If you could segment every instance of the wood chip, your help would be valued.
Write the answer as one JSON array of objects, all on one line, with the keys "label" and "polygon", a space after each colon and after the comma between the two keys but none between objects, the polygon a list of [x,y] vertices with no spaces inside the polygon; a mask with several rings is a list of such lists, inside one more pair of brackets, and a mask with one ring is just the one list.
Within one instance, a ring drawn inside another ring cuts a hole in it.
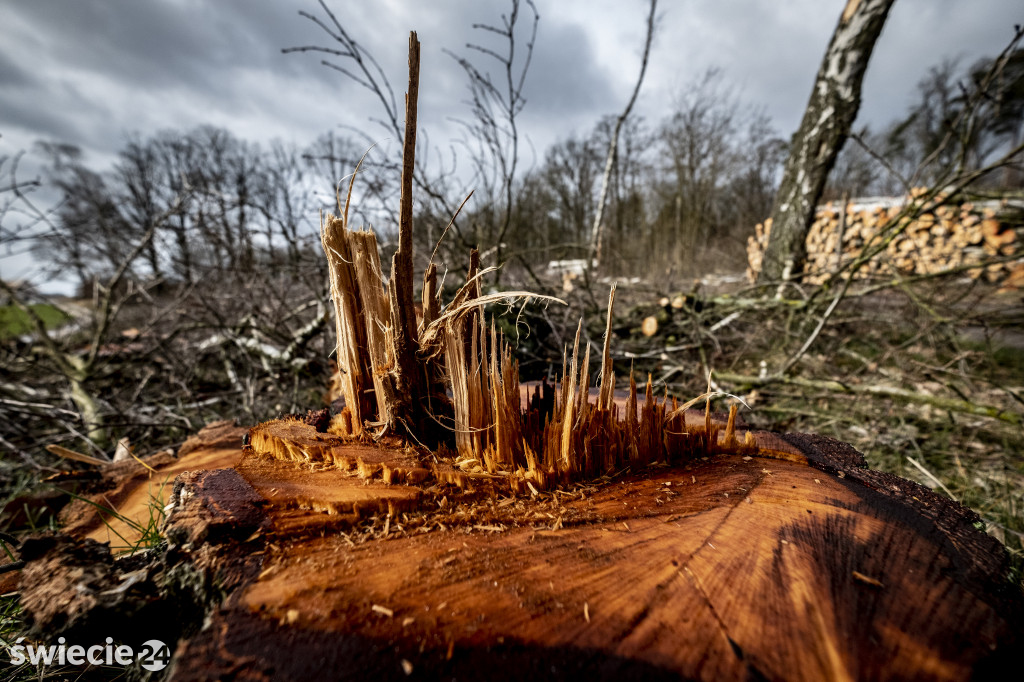
[{"label": "wood chip", "polygon": [[879,580],[863,574],[857,571],[852,571],[852,577],[857,580],[866,584],[879,588],[883,588],[885,586]]},{"label": "wood chip", "polygon": [[45,449],[51,453],[66,459],[99,466],[110,464],[110,461],[84,454],[55,444],[47,445]]}]

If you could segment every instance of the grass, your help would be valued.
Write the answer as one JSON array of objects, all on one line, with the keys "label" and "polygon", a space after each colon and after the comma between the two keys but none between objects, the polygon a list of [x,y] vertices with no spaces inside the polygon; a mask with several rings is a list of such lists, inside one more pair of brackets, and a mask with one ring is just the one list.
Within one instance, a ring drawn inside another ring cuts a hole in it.
[{"label": "grass", "polygon": [[[23,619],[18,593],[0,594],[0,662],[7,663],[11,660],[11,649],[25,634],[27,626]],[[15,667],[8,668],[0,678],[4,680],[29,680],[38,678],[38,672],[34,666],[27,663]],[[12,548],[8,545],[9,536],[4,536],[0,541],[0,563],[14,562],[16,558]]]},{"label": "grass", "polygon": [[[105,525],[123,544],[111,544],[111,551],[122,556],[130,556],[145,549],[155,547],[164,540],[160,530],[165,516],[163,495],[155,495],[150,492],[147,519],[137,521],[103,505],[68,491],[62,491],[73,497],[95,507]],[[37,643],[27,638],[28,627],[22,616],[19,595],[15,593],[0,595],[0,664],[7,664],[11,659],[11,648],[17,644]],[[9,667],[0,673],[0,680],[7,682],[35,680],[61,676],[64,671],[39,663],[26,662],[16,667]],[[17,557],[9,543],[10,537],[5,534],[0,540],[0,564],[16,561]],[[34,521],[33,515],[29,514],[25,532],[34,532],[42,529]],[[115,519],[124,524],[131,532],[127,534],[121,533],[110,521]],[[50,517],[49,529],[54,530],[53,518]],[[113,672],[119,675],[122,671],[118,669]],[[74,677],[80,672],[71,671]]]},{"label": "grass", "polygon": [[[30,333],[34,330],[34,324],[28,313],[20,308],[12,304],[0,306],[0,341]],[[68,321],[69,317],[62,311],[54,305],[43,303],[29,305],[33,313],[41,319],[48,330],[56,328]]]},{"label": "grass", "polygon": [[[66,491],[71,497],[82,501],[96,508],[99,515],[107,529],[124,544],[118,545],[111,543],[110,548],[113,553],[123,555],[132,555],[139,551],[157,546],[164,540],[160,529],[166,516],[163,494],[155,495],[150,490],[147,508],[148,517],[141,521],[125,516],[117,511],[77,494]],[[111,522],[112,518],[125,525],[130,533],[123,533]],[[166,486],[169,476],[161,488],[162,491]]]},{"label": "grass", "polygon": [[[0,661],[7,665],[11,658],[11,649],[19,639],[24,636],[26,625],[22,617],[20,604],[17,593],[9,595],[0,595]],[[37,669],[27,662],[15,667],[8,668],[0,678],[4,680],[28,680],[37,679]]]}]

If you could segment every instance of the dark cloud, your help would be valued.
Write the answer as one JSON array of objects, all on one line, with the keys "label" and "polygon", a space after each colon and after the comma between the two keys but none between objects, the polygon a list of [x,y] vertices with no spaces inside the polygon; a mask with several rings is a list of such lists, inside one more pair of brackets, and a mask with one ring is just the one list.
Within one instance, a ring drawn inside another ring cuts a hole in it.
[{"label": "dark cloud", "polygon": [[[14,97],[1,100],[4,111],[2,116],[3,126],[0,130],[0,134],[5,134],[10,127],[33,131],[39,138],[63,140],[73,140],[81,137],[80,131],[72,120],[58,112],[54,112],[39,108],[38,104],[30,97]],[[0,152],[0,157],[15,151],[22,151],[8,148]],[[27,89],[17,88],[23,92]]]},{"label": "dark cloud", "polygon": [[0,47],[0,86],[7,87],[22,88],[31,86],[32,80],[22,67],[15,63]]},{"label": "dark cloud", "polygon": [[577,117],[581,114],[589,116],[614,102],[613,84],[616,80],[614,74],[607,73],[600,67],[596,58],[597,48],[580,23],[541,26],[525,93],[533,116],[550,119],[559,116]]},{"label": "dark cloud", "polygon": [[[54,138],[109,157],[131,132],[147,135],[166,128],[188,129],[206,123],[230,128],[236,135],[258,141],[278,138],[306,143],[327,130],[350,126],[367,131],[372,139],[385,140],[389,133],[371,122],[383,113],[379,102],[360,85],[321,65],[322,53],[281,54],[282,48],[309,45],[337,47],[328,34],[298,12],[303,9],[333,28],[331,20],[315,0],[164,0],[160,2],[56,0],[21,2],[3,1],[0,55],[0,154],[29,147],[35,138]],[[721,78],[747,102],[764,106],[783,135],[794,129],[802,113],[818,64],[845,0],[788,0],[784,3],[759,0],[661,2],[659,31],[638,112],[655,123],[670,113],[673,99],[710,66],[722,66]],[[647,0],[537,0],[541,18],[536,49],[527,81],[523,131],[541,151],[555,139],[588,132],[601,117],[618,112],[626,101],[639,66]],[[386,0],[355,2],[328,1],[338,21],[374,55],[392,83],[398,106],[405,88],[407,31],[416,29],[424,46],[420,121],[440,148],[460,130],[451,119],[467,117],[465,75],[444,49],[473,56],[466,43],[494,45],[495,36],[473,28],[474,23],[500,24],[507,2]],[[920,76],[945,56],[963,56],[965,63],[999,51],[1024,13],[1005,0],[899,0],[880,41],[865,83],[863,120],[879,125],[906,110]],[[531,17],[523,4],[523,22]]]}]

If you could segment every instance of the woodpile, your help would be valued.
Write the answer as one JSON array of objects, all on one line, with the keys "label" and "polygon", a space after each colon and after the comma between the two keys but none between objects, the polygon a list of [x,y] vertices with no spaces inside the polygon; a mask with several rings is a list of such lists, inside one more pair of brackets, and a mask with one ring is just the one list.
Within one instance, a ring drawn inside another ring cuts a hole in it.
[{"label": "woodpile", "polygon": [[[1012,205],[1009,201],[950,202],[941,197],[917,211],[912,203],[908,208],[907,197],[853,200],[842,207],[841,202],[825,204],[819,208],[806,240],[807,257],[804,280],[818,285],[868,249],[884,243],[884,249],[856,272],[856,278],[889,277],[895,274],[910,275],[935,275],[958,272],[1012,289],[1024,288],[1024,222],[1021,218],[1021,207]],[[755,226],[755,234],[748,238],[748,278],[753,282],[758,275],[771,230],[771,218]],[[910,194],[910,202],[920,201],[926,190],[918,189]]]}]

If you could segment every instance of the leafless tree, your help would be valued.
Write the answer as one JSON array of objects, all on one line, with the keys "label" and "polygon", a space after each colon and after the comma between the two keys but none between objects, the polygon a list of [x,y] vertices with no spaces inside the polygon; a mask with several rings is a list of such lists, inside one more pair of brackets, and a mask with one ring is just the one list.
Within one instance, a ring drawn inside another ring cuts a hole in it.
[{"label": "leafless tree", "polygon": [[600,261],[604,211],[608,198],[609,185],[612,179],[613,171],[618,150],[619,135],[634,106],[639,94],[647,68],[649,57],[654,35],[657,0],[651,0],[650,9],[646,24],[646,36],[639,75],[633,91],[623,112],[617,117],[609,143],[593,225],[590,240],[590,253],[589,258],[593,261]]},{"label": "leafless tree", "polygon": [[741,152],[737,144],[741,107],[732,93],[722,86],[721,71],[711,68],[679,97],[675,112],[662,126],[661,139],[665,162],[660,190],[663,194],[662,222],[670,227],[668,240],[661,248],[673,248],[677,263],[692,264],[701,244],[707,244],[722,223],[722,194],[739,162]]},{"label": "leafless tree", "polygon": [[[487,190],[485,200],[493,204],[493,222],[484,226],[484,233],[477,236],[479,245],[492,251],[495,264],[502,265],[509,230],[512,225],[521,141],[518,122],[519,115],[526,103],[523,92],[535,45],[539,15],[533,0],[511,0],[511,12],[501,15],[501,25],[473,24],[474,29],[497,36],[498,43],[496,47],[475,43],[466,44],[467,49],[495,61],[501,74],[496,78],[484,67],[478,65],[468,58],[448,51],[468,76],[472,120],[461,122],[469,135],[463,143],[471,153],[477,178]],[[520,10],[524,4],[532,16],[526,18],[525,41],[519,34]],[[496,282],[501,280],[501,268],[495,272]],[[522,55],[517,55],[517,47],[522,48]]]}]

